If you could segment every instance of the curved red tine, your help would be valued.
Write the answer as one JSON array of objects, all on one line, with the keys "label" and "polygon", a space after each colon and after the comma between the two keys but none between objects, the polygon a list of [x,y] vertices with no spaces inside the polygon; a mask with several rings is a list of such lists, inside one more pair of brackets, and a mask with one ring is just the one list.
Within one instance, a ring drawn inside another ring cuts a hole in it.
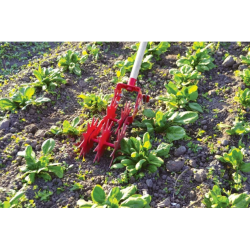
[{"label": "curved red tine", "polygon": [[130,102],[131,101],[127,102],[126,103],[123,110],[121,112],[121,118],[117,121],[118,125],[118,127],[115,133],[118,133],[119,129],[121,128],[124,123],[126,123],[126,120],[129,116],[130,112],[132,108],[130,106]]},{"label": "curved red tine", "polygon": [[114,159],[115,153],[120,147],[120,143],[121,141],[125,136],[126,131],[127,127],[128,126],[124,123],[123,127],[120,129],[117,135],[116,141],[114,143],[114,149],[110,156],[111,158],[112,156],[112,159],[110,163],[110,166],[108,167],[111,167],[111,165]]},{"label": "curved red tine", "polygon": [[97,152],[95,157],[94,162],[100,160],[100,158],[104,152],[104,151],[106,148],[107,147],[106,142],[108,142],[111,135],[111,129],[113,125],[113,122],[110,123],[110,126],[108,121],[107,123],[103,125],[102,129],[102,133],[101,134],[99,138],[98,136],[98,144],[96,148],[95,148],[93,152]]}]

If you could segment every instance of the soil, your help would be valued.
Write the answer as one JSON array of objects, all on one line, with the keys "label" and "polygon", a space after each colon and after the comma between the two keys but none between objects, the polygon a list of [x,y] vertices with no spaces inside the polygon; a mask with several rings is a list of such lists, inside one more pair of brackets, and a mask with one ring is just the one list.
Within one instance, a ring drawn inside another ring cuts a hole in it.
[{"label": "soil", "polygon": [[[110,94],[114,92],[115,84],[110,81],[116,75],[114,65],[115,61],[125,59],[133,53],[131,48],[132,42],[104,42],[100,45],[101,56],[96,62],[91,55],[81,67],[82,73],[80,77],[67,72],[63,73],[68,83],[56,89],[56,94],[45,93],[45,96],[50,98],[51,102],[38,107],[30,106],[24,111],[18,110],[14,113],[7,113],[0,110],[0,117],[5,117],[10,123],[8,128],[0,131],[0,186],[6,190],[11,189],[20,190],[23,186],[19,170],[26,162],[16,153],[25,149],[25,145],[30,144],[39,157],[43,141],[52,137],[56,142],[54,153],[54,159],[71,167],[64,173],[64,177],[60,179],[55,176],[48,182],[37,178],[34,184],[28,186],[26,193],[28,200],[34,200],[35,207],[76,207],[77,201],[81,198],[88,200],[95,185],[102,185],[107,193],[112,187],[133,184],[137,185],[139,194],[146,192],[152,196],[151,207],[169,207],[173,208],[204,207],[201,201],[207,191],[212,188],[215,183],[214,178],[218,180],[225,189],[230,189],[228,182],[230,174],[225,166],[215,159],[215,155],[226,153],[233,146],[237,147],[241,136],[230,136],[216,127],[218,123],[225,123],[231,125],[237,116],[243,115],[246,121],[250,121],[249,109],[243,110],[233,99],[239,86],[242,90],[245,86],[240,77],[235,76],[234,72],[241,64],[238,56],[247,54],[244,48],[250,44],[245,42],[240,45],[234,42],[222,43],[212,56],[216,58],[214,62],[217,67],[207,72],[203,73],[204,77],[198,84],[199,97],[197,101],[205,110],[194,124],[184,126],[188,137],[184,139],[173,142],[169,157],[165,159],[165,163],[153,174],[147,174],[142,179],[136,180],[132,177],[127,184],[118,182],[122,171],[109,169],[111,151],[107,150],[101,158],[99,163],[93,163],[96,153],[89,153],[84,160],[78,159],[73,150],[74,139],[66,136],[55,136],[49,132],[50,128],[58,122],[70,121],[85,112],[79,103],[78,94],[88,92]],[[177,68],[176,60],[186,52],[188,47],[192,46],[192,42],[171,42],[170,48],[162,55],[160,60],[153,59],[154,64],[152,69],[142,73],[137,85],[142,89],[143,93],[150,95],[151,99],[147,106],[153,109],[157,108],[156,96],[165,92],[164,83],[172,79],[168,69]],[[66,42],[64,43],[51,43],[50,52],[42,56],[34,54],[25,65],[19,63],[16,75],[0,75],[2,83],[0,97],[6,97],[12,89],[24,83],[35,81],[32,71],[40,65],[57,68],[57,57],[72,48],[81,53],[87,42]],[[171,161],[182,161],[186,162],[179,172],[170,172],[165,166]],[[42,201],[34,196],[40,190],[49,190],[53,192],[48,201]],[[230,68],[222,65],[226,52],[238,59]],[[245,180],[241,192],[250,192],[250,174],[243,173]],[[247,134],[242,141],[245,145],[247,156],[243,161],[250,161],[249,141]],[[131,124],[127,130],[126,137],[133,136],[144,131],[136,131]],[[206,176],[200,183],[194,177],[196,172],[203,169]],[[163,140],[163,134],[155,134],[154,148],[160,144],[159,139]],[[187,149],[183,154],[176,156],[175,152],[181,145]],[[79,190],[71,191],[74,182],[82,184],[83,188]],[[141,119],[143,109],[138,112],[136,119]],[[5,199],[6,193],[1,192],[0,200]],[[211,176],[209,170],[210,166],[215,168]],[[85,174],[85,179],[78,179],[81,174]],[[191,145],[199,146],[196,151]],[[8,63],[12,64],[16,61],[11,59]],[[90,77],[94,78],[89,81],[83,81]],[[106,113],[95,115],[101,117]],[[203,130],[202,136],[197,132]],[[85,118],[80,118],[82,124]],[[29,129],[31,124],[34,129]],[[5,64],[9,60],[5,58]],[[221,174],[225,169],[225,175]]]}]

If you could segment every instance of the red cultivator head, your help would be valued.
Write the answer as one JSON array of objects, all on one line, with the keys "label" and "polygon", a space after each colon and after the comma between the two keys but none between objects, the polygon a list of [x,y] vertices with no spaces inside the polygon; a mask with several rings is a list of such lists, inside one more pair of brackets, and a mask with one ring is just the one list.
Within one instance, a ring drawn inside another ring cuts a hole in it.
[{"label": "red cultivator head", "polygon": [[[110,104],[107,108],[106,116],[98,123],[98,119],[93,118],[92,123],[87,125],[87,131],[84,133],[82,135],[81,141],[79,145],[80,151],[80,157],[81,155],[85,156],[90,150],[94,145],[94,143],[98,143],[94,151],[96,154],[94,161],[99,161],[101,157],[105,150],[108,146],[114,148],[114,149],[111,155],[112,159],[111,164],[114,158],[116,152],[120,146],[120,142],[125,136],[127,126],[133,122],[134,118],[138,111],[143,101],[148,102],[150,97],[144,94],[143,96],[140,88],[135,86],[137,77],[146,45],[148,43],[144,42],[140,47],[138,51],[136,59],[128,84],[118,83],[115,90],[114,96]],[[134,109],[132,114],[130,114],[132,108],[130,102],[126,102],[123,110],[121,110],[121,115],[120,119],[116,119],[117,113],[118,104],[121,98],[123,89],[124,89],[130,92],[137,92],[137,97]],[[113,133],[117,135],[116,140],[114,144],[110,143],[110,138],[115,129],[111,130],[116,122],[118,126],[115,133]],[[98,137],[99,133],[101,135]]]}]

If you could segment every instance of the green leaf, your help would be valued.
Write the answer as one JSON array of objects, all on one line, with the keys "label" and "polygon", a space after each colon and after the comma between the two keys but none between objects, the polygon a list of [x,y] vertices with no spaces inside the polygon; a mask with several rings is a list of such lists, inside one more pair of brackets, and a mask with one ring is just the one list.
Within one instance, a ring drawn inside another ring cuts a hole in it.
[{"label": "green leaf", "polygon": [[178,92],[179,91],[177,87],[173,82],[169,82],[168,84],[165,84],[165,86],[167,90],[167,92],[170,94],[174,94],[175,96]]},{"label": "green leaf", "polygon": [[61,166],[51,164],[49,165],[48,166],[48,170],[54,173],[58,178],[62,178],[64,173],[64,168]]},{"label": "green leaf", "polygon": [[71,126],[75,127],[79,124],[80,120],[80,119],[81,118],[77,117],[75,118],[74,118],[71,124]]},{"label": "green leaf", "polygon": [[147,169],[150,173],[153,173],[157,171],[157,166],[153,165],[149,165],[148,164]]},{"label": "green leaf", "polygon": [[166,135],[169,140],[171,141],[178,140],[184,138],[184,137],[186,134],[185,130],[182,128],[178,126],[172,126],[168,128],[167,129],[167,135]]},{"label": "green leaf", "polygon": [[81,208],[91,208],[93,205],[93,203],[89,201],[87,203],[85,200],[81,199],[77,201],[77,205]]},{"label": "green leaf", "polygon": [[140,160],[135,166],[135,168],[137,171],[141,169],[144,162],[146,162],[146,160],[144,159]]},{"label": "green leaf", "polygon": [[51,178],[50,174],[46,172],[41,172],[43,173],[39,173],[39,177],[43,178],[45,181],[51,181],[52,178]]},{"label": "green leaf", "polygon": [[118,187],[115,187],[111,189],[107,197],[107,202],[108,200],[110,204],[114,203],[118,205],[118,203],[121,199],[123,195],[123,194]]},{"label": "green leaf", "polygon": [[175,123],[182,124],[188,124],[192,123],[198,119],[198,114],[196,112],[190,111],[186,111],[184,112],[180,112],[176,118],[174,120]]},{"label": "green leaf", "polygon": [[111,169],[118,169],[123,168],[126,166],[120,163],[115,163],[117,164],[113,164],[111,167]]},{"label": "green leaf", "polygon": [[21,197],[25,195],[25,191],[19,190],[21,191],[19,191],[12,197],[10,201],[9,201],[11,205],[18,203],[18,201]]},{"label": "green leaf", "polygon": [[231,205],[232,208],[247,208],[249,206],[250,200],[250,195],[245,194],[247,193],[244,193],[240,194],[233,194],[229,196],[229,201]]},{"label": "green leaf", "polygon": [[190,108],[191,109],[195,111],[197,111],[203,113],[202,107],[197,103],[188,103],[188,105]]},{"label": "green leaf", "polygon": [[55,143],[54,139],[47,139],[47,140],[43,142],[42,146],[42,150],[44,154],[45,155],[51,152],[53,149],[55,145]]},{"label": "green leaf", "polygon": [[34,183],[35,179],[35,173],[32,173],[28,174],[25,178],[25,182],[26,180],[28,184],[30,184]]},{"label": "green leaf", "polygon": [[121,203],[121,207],[134,208],[142,208],[147,204],[145,200],[140,197],[134,197],[132,196],[128,198],[128,199]]},{"label": "green leaf", "polygon": [[161,143],[157,148],[157,149],[153,151],[158,155],[156,156],[166,156],[164,157],[168,156],[170,150],[172,145],[174,144]]},{"label": "green leaf", "polygon": [[123,138],[120,143],[121,149],[124,153],[129,155],[130,153],[130,148],[128,143],[129,139],[127,138]]},{"label": "green leaf", "polygon": [[121,190],[122,195],[121,200],[125,200],[131,196],[132,195],[136,193],[137,189],[138,188],[134,185],[132,185],[126,188]]},{"label": "green leaf", "polygon": [[13,110],[17,108],[17,106],[10,100],[6,98],[2,98],[1,100],[0,98],[0,109],[5,110]]},{"label": "green leaf", "polygon": [[93,190],[91,194],[92,200],[93,202],[101,205],[105,202],[106,196],[104,191],[100,185],[96,185]]},{"label": "green leaf", "polygon": [[244,163],[240,165],[240,170],[243,172],[250,172],[250,163]]},{"label": "green leaf", "polygon": [[150,118],[154,118],[155,116],[155,112],[151,109],[144,109],[143,113],[146,117]]}]

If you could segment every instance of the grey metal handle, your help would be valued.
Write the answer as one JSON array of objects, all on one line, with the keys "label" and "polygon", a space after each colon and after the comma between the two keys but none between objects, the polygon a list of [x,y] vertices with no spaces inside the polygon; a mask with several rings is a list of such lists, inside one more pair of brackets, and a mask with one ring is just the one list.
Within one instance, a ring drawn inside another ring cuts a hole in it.
[{"label": "grey metal handle", "polygon": [[134,64],[131,72],[130,77],[131,78],[137,79],[138,75],[141,65],[145,50],[146,50],[146,47],[148,42],[141,42],[138,50]]}]

